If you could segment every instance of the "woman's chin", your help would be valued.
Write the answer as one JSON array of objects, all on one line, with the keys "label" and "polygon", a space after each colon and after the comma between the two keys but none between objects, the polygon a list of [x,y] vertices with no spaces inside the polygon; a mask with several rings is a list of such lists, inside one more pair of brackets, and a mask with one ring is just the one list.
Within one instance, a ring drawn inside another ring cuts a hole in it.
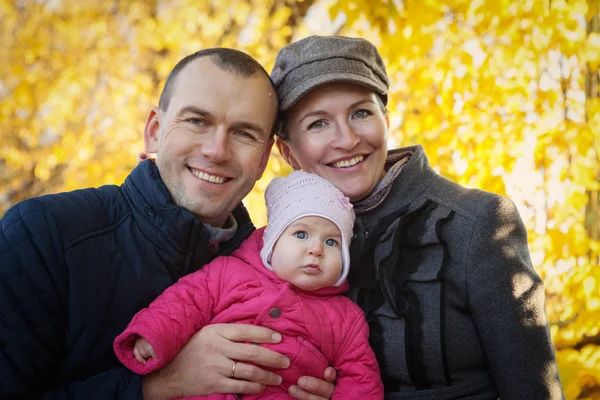
[{"label": "woman's chin", "polygon": [[348,187],[340,190],[345,196],[349,198],[352,203],[358,202],[366,198],[371,193],[371,188],[353,186],[355,187]]},{"label": "woman's chin", "polygon": [[[351,202],[356,202],[362,200],[367,197],[377,185],[385,174],[384,172],[377,174],[373,173],[372,169],[375,166],[367,162],[373,157],[368,157],[365,161],[350,168],[336,169],[329,167],[322,176],[334,184],[345,196],[349,198]],[[383,166],[380,167],[383,170]]]},{"label": "woman's chin", "polygon": [[362,200],[367,197],[376,186],[378,182],[373,182],[362,177],[362,179],[353,179],[349,178],[341,179],[330,180],[345,196],[349,198],[351,202],[356,202]]}]

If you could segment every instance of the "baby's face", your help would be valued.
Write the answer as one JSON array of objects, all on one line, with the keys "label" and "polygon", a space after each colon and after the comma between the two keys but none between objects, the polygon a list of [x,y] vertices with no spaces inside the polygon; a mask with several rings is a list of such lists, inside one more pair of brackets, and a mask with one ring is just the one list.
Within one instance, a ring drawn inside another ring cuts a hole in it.
[{"label": "baby's face", "polygon": [[298,219],[288,226],[281,235],[274,246],[271,259],[271,265],[275,274],[283,280],[291,282],[295,286],[303,290],[315,290],[326,287],[333,286],[339,279],[342,267],[342,239],[341,232],[333,222],[324,218],[311,216]]}]

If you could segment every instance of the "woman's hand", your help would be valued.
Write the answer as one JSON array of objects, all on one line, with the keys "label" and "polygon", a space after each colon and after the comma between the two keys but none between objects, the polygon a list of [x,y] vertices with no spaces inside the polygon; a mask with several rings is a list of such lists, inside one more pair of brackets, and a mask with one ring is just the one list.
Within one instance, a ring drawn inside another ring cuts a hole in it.
[{"label": "woman's hand", "polygon": [[[266,385],[279,385],[282,379],[279,375],[261,368],[258,365],[279,369],[288,367],[291,361],[285,356],[260,346],[239,342],[262,343],[279,343],[282,335],[267,328],[241,324],[217,324],[207,326],[194,335],[171,362],[163,369],[143,378],[143,399],[150,400],[202,396],[219,393],[250,394],[262,393]],[[257,365],[246,364],[245,360]]]},{"label": "woman's hand", "polygon": [[295,398],[301,400],[317,400],[330,399],[332,396],[335,389],[334,383],[336,379],[336,372],[334,368],[328,366],[324,373],[324,380],[319,379],[317,378],[304,376],[299,378],[298,382],[298,386],[292,385],[289,389],[289,394]]}]

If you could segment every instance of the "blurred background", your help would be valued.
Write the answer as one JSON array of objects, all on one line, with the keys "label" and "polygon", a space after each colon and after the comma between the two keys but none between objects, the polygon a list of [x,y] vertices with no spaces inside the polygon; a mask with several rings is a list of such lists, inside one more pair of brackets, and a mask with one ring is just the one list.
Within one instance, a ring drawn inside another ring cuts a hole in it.
[{"label": "blurred background", "polygon": [[[515,201],[527,226],[533,263],[546,283],[548,313],[567,399],[600,399],[600,227],[598,218],[600,159],[600,0],[361,0],[336,2],[329,0],[110,0],[85,2],[78,0],[0,0],[0,217],[13,204],[32,196],[121,182],[136,164],[136,157],[143,148],[143,126],[150,107],[156,104],[169,70],[184,56],[208,46],[236,47],[256,57],[269,72],[279,47],[311,34],[361,36],[375,42],[386,62],[392,83],[390,97],[391,129],[390,148],[421,143],[438,172],[462,184],[506,195]],[[258,227],[266,222],[262,194],[271,178],[291,171],[274,149],[268,170],[245,201]]]}]

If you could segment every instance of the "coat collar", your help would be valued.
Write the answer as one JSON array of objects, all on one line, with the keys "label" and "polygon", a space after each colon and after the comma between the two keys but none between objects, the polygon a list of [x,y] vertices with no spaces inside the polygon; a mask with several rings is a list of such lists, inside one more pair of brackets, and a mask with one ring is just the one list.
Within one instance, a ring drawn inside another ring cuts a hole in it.
[{"label": "coat collar", "polygon": [[404,165],[402,170],[393,185],[392,191],[386,199],[374,212],[380,215],[385,215],[387,211],[392,211],[403,207],[411,203],[424,194],[434,179],[438,175],[429,164],[428,159],[421,144],[392,150],[388,152],[388,156],[409,151],[413,153],[411,159]]},{"label": "coat collar", "polygon": [[161,178],[158,169],[153,161],[147,160],[138,165],[126,179],[122,187],[124,195],[130,204],[136,224],[140,226],[146,239],[154,244],[170,272],[175,279],[194,271],[212,260],[215,256],[229,253],[241,243],[254,229],[249,216],[243,205],[239,204],[233,212],[238,224],[238,228],[234,236],[226,243],[221,244],[219,253],[209,250],[210,232],[203,223],[196,219],[195,215],[188,210],[173,203],[171,195]]}]

